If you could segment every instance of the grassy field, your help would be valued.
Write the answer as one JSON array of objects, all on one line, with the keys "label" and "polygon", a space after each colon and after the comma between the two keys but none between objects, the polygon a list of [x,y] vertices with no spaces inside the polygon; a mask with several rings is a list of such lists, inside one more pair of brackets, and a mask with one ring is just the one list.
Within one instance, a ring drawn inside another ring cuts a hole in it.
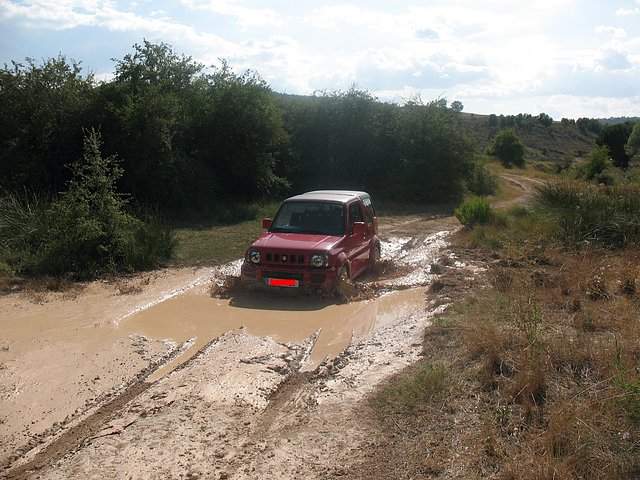
[{"label": "grassy field", "polygon": [[[438,295],[447,295],[457,301],[424,332],[424,359],[395,378],[373,397],[372,403],[385,439],[356,478],[377,478],[614,479],[640,478],[640,252],[636,226],[640,221],[637,208],[627,224],[598,217],[586,240],[576,245],[572,225],[563,215],[573,218],[578,210],[549,212],[550,195],[563,205],[567,200],[552,189],[534,210],[514,209],[501,213],[505,223],[465,229],[454,239],[453,249],[459,258],[480,263],[487,271],[474,283],[456,276],[454,270],[444,270]],[[574,195],[577,207],[597,196],[603,201],[622,198],[620,191],[577,183],[566,194]],[[626,243],[610,243],[612,229],[619,229]],[[638,186],[627,186],[631,191],[625,205],[638,195]]]}]

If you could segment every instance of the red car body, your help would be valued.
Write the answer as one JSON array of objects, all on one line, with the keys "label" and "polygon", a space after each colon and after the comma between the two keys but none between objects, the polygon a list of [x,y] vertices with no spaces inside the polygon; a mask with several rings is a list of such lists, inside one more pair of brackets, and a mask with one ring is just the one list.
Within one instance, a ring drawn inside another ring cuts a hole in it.
[{"label": "red car body", "polygon": [[309,192],[286,199],[273,219],[264,218],[263,227],[269,229],[246,250],[241,270],[242,281],[248,287],[256,287],[274,290],[285,289],[307,289],[321,295],[331,293],[338,282],[346,278],[355,278],[380,258],[380,245],[376,215],[370,196],[365,192],[341,190],[323,190]]}]

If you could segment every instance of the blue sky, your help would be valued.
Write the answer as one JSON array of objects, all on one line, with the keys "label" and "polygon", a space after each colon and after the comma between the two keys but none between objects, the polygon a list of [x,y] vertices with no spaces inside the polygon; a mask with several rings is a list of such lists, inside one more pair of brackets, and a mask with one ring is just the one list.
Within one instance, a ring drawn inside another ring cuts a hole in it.
[{"label": "blue sky", "polygon": [[275,91],[308,95],[318,90],[345,90],[354,84],[384,101],[402,102],[417,96],[427,101],[440,97],[463,102],[465,112],[508,114],[545,112],[555,118],[640,116],[640,0],[539,0],[521,3],[512,0],[352,1],[217,0],[133,1],[103,0],[0,0],[0,64],[31,57],[38,61],[62,54],[79,61],[100,79],[110,79],[117,59],[132,51],[132,45],[146,40],[171,44],[175,52],[185,54],[206,65],[218,65],[223,58],[237,71],[249,68],[258,72]]}]

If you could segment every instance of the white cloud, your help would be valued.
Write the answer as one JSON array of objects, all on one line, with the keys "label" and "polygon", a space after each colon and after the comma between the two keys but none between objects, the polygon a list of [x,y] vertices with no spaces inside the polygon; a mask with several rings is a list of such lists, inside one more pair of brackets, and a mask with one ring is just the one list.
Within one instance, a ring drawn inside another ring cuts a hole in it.
[{"label": "white cloud", "polygon": [[266,8],[252,8],[243,6],[241,1],[235,0],[181,0],[181,3],[191,9],[202,10],[224,15],[236,17],[238,25],[244,30],[254,26],[261,27],[283,27],[286,23],[282,15],[275,10]]},{"label": "white cloud", "polygon": [[601,25],[596,27],[595,32],[600,34],[604,33],[608,33],[612,35],[613,37],[618,38],[622,38],[626,37],[626,31],[622,28],[618,28],[610,26],[605,26]]},{"label": "white cloud", "polygon": [[[136,0],[0,0],[0,23],[26,40],[34,29],[40,29],[37,38],[48,38],[47,30],[56,30],[55,36],[71,45],[80,33],[96,32],[82,53],[95,51],[95,56],[117,56],[109,42],[118,39],[118,53],[128,47],[123,39],[163,41],[207,66],[224,57],[235,70],[249,68],[258,72],[275,90],[308,95],[315,90],[344,90],[354,83],[385,100],[410,98],[420,93],[425,100],[442,95],[463,101],[466,111],[494,106],[489,112],[517,113],[548,106],[543,98],[612,98],[612,104],[620,105],[617,100],[636,93],[640,79],[640,32],[631,18],[625,18],[605,3],[594,2],[587,6],[577,0],[543,0],[525,3],[508,0],[471,0],[414,2],[407,0],[392,2],[366,2],[362,0],[327,2],[287,2],[268,0]],[[37,57],[47,49],[39,45],[20,46],[27,55]],[[15,53],[9,36],[1,44],[7,56]],[[640,0],[636,0],[637,9],[624,11],[628,16],[640,8]],[[92,63],[96,60],[80,56],[80,61]]]},{"label": "white cloud", "polygon": [[[636,7],[636,8],[629,9],[621,8],[616,11],[616,15],[621,16],[637,15],[640,14],[640,7]],[[640,0],[636,0],[636,3],[640,5]]]}]

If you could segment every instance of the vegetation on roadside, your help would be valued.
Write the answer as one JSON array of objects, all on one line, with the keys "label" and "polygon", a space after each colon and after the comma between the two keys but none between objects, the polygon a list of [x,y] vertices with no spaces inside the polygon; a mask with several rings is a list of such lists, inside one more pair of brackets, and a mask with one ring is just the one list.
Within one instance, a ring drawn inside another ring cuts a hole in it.
[{"label": "vegetation on roadside", "polygon": [[126,210],[127,200],[116,192],[115,184],[122,173],[115,156],[103,157],[100,150],[100,135],[93,129],[85,136],[83,157],[70,165],[72,176],[67,183],[67,189],[57,198],[50,200],[34,194],[19,195],[7,193],[0,197],[0,264],[7,274],[36,276],[51,275],[80,279],[114,273],[153,268],[170,258],[175,244],[171,231],[158,215],[146,214],[144,219],[136,218]]},{"label": "vegetation on roadside", "polygon": [[477,225],[485,225],[495,219],[495,214],[488,199],[485,197],[477,197],[464,201],[454,212],[456,217],[464,227],[473,227]]},{"label": "vegetation on roadside", "polygon": [[[92,74],[84,74],[79,63],[61,56],[38,63],[31,59],[0,68],[0,200],[17,208],[5,211],[5,218],[30,214],[16,238],[29,237],[25,243],[6,238],[0,248],[0,274],[35,275],[44,273],[86,278],[109,272],[153,267],[169,256],[174,242],[166,226],[159,218],[170,218],[174,227],[223,225],[260,217],[260,205],[279,201],[287,195],[317,188],[363,189],[387,204],[453,204],[470,195],[487,196],[496,193],[496,183],[487,166],[488,150],[506,167],[522,167],[533,158],[541,169],[564,172],[596,142],[610,152],[611,160],[595,154],[588,159],[581,171],[595,182],[615,184],[635,175],[625,168],[638,149],[631,123],[603,127],[590,119],[555,122],[549,115],[479,116],[464,113],[460,101],[449,105],[444,97],[427,102],[415,97],[401,105],[381,102],[369,93],[353,87],[344,92],[319,92],[311,96],[277,95],[255,71],[235,72],[224,60],[218,68],[207,69],[188,56],[175,53],[168,44],[145,41],[116,62],[113,79],[97,83]],[[100,131],[100,153],[106,159],[120,159],[111,167],[110,202],[92,205],[86,193],[81,193],[74,162],[83,157],[84,131]],[[562,164],[542,165],[549,159],[561,159]],[[195,253],[193,262],[207,261],[203,255]],[[178,239],[197,236],[185,231]],[[180,263],[190,256],[185,254],[176,260]]]},{"label": "vegetation on roadside", "polygon": [[[535,479],[555,478],[578,479],[638,478],[640,474],[640,351],[636,345],[640,336],[640,258],[638,228],[640,224],[639,185],[597,186],[586,182],[551,182],[539,188],[533,206],[508,208],[503,225],[483,224],[460,232],[453,246],[479,258],[488,268],[485,277],[488,286],[471,287],[444,273],[441,293],[458,299],[462,288],[468,293],[443,313],[425,333],[423,367],[437,363],[443,369],[427,386],[418,366],[406,371],[375,396],[374,403],[389,436],[374,467],[365,467],[365,473],[382,476],[390,470],[397,477],[440,476],[462,478]],[[439,395],[416,395],[415,391],[439,391]],[[454,445],[465,445],[463,456],[458,455]]]}]

